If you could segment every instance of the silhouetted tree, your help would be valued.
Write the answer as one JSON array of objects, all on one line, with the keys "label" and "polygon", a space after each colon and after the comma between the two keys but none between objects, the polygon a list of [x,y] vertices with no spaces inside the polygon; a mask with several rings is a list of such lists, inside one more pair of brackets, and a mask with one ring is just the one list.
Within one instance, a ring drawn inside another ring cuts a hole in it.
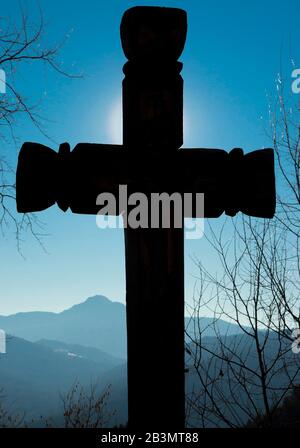
[{"label": "silhouetted tree", "polygon": [[[264,221],[243,217],[238,217],[225,223],[219,234],[210,227],[209,238],[214,253],[219,259],[223,274],[208,271],[200,260],[196,260],[200,272],[198,284],[199,292],[195,299],[191,315],[195,318],[188,329],[187,362],[190,368],[189,373],[194,387],[187,393],[187,409],[189,424],[193,426],[219,426],[236,427],[243,426],[247,421],[266,426],[276,426],[278,410],[285,399],[299,382],[300,366],[300,354],[292,353],[293,330],[300,327],[299,301],[300,285],[300,219],[300,111],[299,98],[290,94],[290,84],[285,91],[283,77],[279,75],[277,85],[277,95],[275,103],[270,105],[270,138],[273,142],[276,158],[278,200],[276,217],[271,221]],[[218,332],[218,319],[224,319],[236,324],[241,334],[234,336],[223,336]],[[213,312],[214,318],[213,326],[216,336],[212,339],[204,338],[201,315]]]},{"label": "silhouetted tree", "polygon": [[[2,148],[9,143],[16,142],[16,126],[19,116],[24,116],[34,124],[42,133],[48,137],[44,125],[44,121],[39,114],[38,104],[33,104],[31,100],[23,95],[17,88],[16,77],[27,64],[33,64],[42,63],[60,74],[70,77],[77,77],[64,70],[58,59],[59,52],[64,42],[57,44],[46,44],[44,39],[45,25],[42,13],[40,13],[38,23],[32,23],[25,13],[21,11],[19,20],[9,17],[0,17],[0,70],[6,75],[4,81],[1,76],[1,92],[6,89],[6,93],[0,93],[0,222],[2,233],[9,225],[13,225],[18,246],[19,247],[22,232],[29,230],[39,242],[40,240],[40,224],[34,214],[27,214],[19,217],[15,211],[15,189],[14,172],[7,162]],[[2,84],[5,82],[5,89]]]},{"label": "silhouetted tree", "polygon": [[[297,384],[293,389],[291,393],[287,395],[280,406],[274,411],[273,416],[273,427],[280,428],[289,428],[300,429],[300,388]],[[253,422],[249,422],[245,427],[265,427],[266,425],[265,421],[266,417],[262,416],[258,418]]]},{"label": "silhouetted tree", "polygon": [[15,413],[9,411],[8,408],[7,404],[5,400],[5,396],[3,390],[0,389],[0,428],[18,428],[24,425],[24,415],[15,414]]},{"label": "silhouetted tree", "polygon": [[83,386],[78,382],[76,382],[66,395],[61,396],[64,412],[64,427],[69,428],[105,428],[115,413],[108,411],[108,403],[111,387],[107,386],[100,394],[97,384],[91,384],[90,389]]}]

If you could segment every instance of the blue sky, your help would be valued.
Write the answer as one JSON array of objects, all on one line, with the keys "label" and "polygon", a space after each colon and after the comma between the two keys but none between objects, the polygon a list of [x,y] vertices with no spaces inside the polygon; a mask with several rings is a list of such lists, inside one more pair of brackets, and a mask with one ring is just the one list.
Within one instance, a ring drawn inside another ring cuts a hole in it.
[{"label": "blue sky", "polygon": [[[16,82],[25,95],[33,101],[41,100],[40,112],[47,120],[45,126],[48,134],[57,144],[49,141],[26,120],[20,119],[16,130],[19,141],[18,147],[0,142],[0,150],[15,167],[19,147],[23,141],[37,141],[56,149],[60,142],[68,141],[73,146],[79,142],[121,143],[121,98],[122,66],[126,61],[120,45],[119,26],[123,12],[133,5],[149,5],[181,7],[187,10],[189,27],[186,46],[180,60],[184,63],[183,75],[185,83],[185,146],[221,148],[229,151],[236,146],[248,151],[271,145],[265,132],[268,115],[267,95],[274,96],[275,80],[280,67],[289,76],[291,69],[290,58],[300,62],[299,0],[264,0],[240,1],[236,0],[136,1],[119,0],[103,1],[39,0],[46,22],[45,42],[60,42],[65,35],[69,36],[59,55],[63,65],[69,72],[84,73],[83,79],[71,80],[39,65],[27,65],[17,74]],[[39,215],[49,236],[44,238],[46,254],[29,235],[21,246],[25,259],[17,253],[12,228],[0,241],[1,266],[0,314],[8,314],[20,311],[37,310],[59,311],[95,294],[103,294],[114,300],[125,302],[124,243],[122,230],[101,230],[96,227],[95,217],[66,214],[55,206]],[[210,270],[219,268],[207,241],[202,239],[197,241],[186,241],[186,301],[192,298],[197,269],[190,258],[196,254]],[[18,21],[20,16],[19,1],[0,2],[0,15]],[[36,1],[27,0],[22,3],[29,16],[34,20],[37,15]],[[221,225],[221,219],[212,223],[215,228]]]}]

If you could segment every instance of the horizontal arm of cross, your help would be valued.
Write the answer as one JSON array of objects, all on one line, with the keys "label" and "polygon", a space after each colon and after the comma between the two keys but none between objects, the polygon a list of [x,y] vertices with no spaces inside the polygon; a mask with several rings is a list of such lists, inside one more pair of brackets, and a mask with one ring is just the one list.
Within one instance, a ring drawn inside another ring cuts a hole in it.
[{"label": "horizontal arm of cross", "polygon": [[275,188],[273,150],[269,149],[255,151],[245,155],[241,149],[235,149],[229,153],[219,149],[210,149],[182,148],[170,154],[158,151],[145,153],[133,152],[121,145],[78,144],[71,153],[68,143],[61,145],[58,153],[42,145],[31,143],[25,143],[20,151],[17,174],[17,206],[19,212],[41,211],[57,203],[64,210],[71,209],[74,213],[89,214],[96,214],[100,211],[95,201],[99,194],[105,192],[111,193],[118,197],[119,185],[128,185],[128,191],[146,193],[205,193],[205,217],[219,217],[224,211],[229,215],[234,215],[239,211],[252,216],[270,218],[274,215],[275,205]]}]

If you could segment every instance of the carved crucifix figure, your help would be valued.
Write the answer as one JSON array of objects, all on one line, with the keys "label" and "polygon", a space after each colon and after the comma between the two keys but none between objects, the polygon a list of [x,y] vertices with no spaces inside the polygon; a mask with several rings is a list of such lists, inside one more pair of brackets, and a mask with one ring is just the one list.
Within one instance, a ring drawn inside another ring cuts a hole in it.
[{"label": "carved crucifix figure", "polygon": [[[239,211],[252,216],[271,218],[275,210],[275,191],[273,151],[267,148],[244,155],[242,149],[234,149],[230,153],[217,149],[180,149],[183,143],[183,81],[180,73],[183,65],[178,61],[184,47],[187,29],[186,11],[174,8],[134,7],[125,12],[121,25],[121,37],[124,52],[128,60],[124,67],[123,96],[124,145],[78,144],[71,153],[69,144],[61,144],[58,154],[47,147],[33,143],[25,143],[20,151],[17,175],[17,206],[19,212],[40,211],[56,203],[65,211],[69,208],[75,213],[96,214],[100,210],[95,200],[101,192],[110,192],[117,198],[120,185],[127,185],[128,193],[141,192],[150,197],[151,193],[205,193],[204,213],[205,217],[218,217],[224,212],[232,217]],[[185,420],[184,387],[184,230],[171,221],[170,228],[125,228],[126,264],[126,292],[128,347],[128,389],[129,427],[136,429],[183,429]],[[194,207],[188,217],[198,217]],[[119,208],[117,214],[125,211]]]}]

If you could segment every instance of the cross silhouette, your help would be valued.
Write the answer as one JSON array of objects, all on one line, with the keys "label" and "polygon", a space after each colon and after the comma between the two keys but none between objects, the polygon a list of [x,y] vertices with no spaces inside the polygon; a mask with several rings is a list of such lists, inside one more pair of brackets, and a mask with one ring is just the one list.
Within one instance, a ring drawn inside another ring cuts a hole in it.
[{"label": "cross silhouette", "polygon": [[[252,216],[272,219],[275,211],[275,187],[273,149],[263,149],[245,155],[241,149],[236,148],[229,153],[219,149],[180,149],[183,143],[183,81],[181,75],[182,64],[178,60],[184,48],[187,30],[187,12],[177,8],[135,7],[125,11],[121,25],[121,37],[123,49],[128,61],[124,66],[123,95],[123,145],[78,144],[71,153],[68,143],[61,144],[58,154],[45,146],[34,143],[25,143],[20,150],[17,173],[17,207],[19,212],[40,211],[57,203],[64,212],[69,208],[75,213],[96,214],[100,211],[95,199],[102,192],[109,192],[117,198],[119,185],[127,185],[128,193],[141,192],[150,197],[152,193],[205,193],[204,217],[218,217],[224,212],[232,217],[239,211]],[[177,227],[172,219],[169,228],[129,228],[125,228],[127,329],[128,341],[128,397],[129,427],[136,429],[182,429],[185,423],[184,364],[184,227]],[[194,203],[192,210],[181,217],[198,217]]]}]

